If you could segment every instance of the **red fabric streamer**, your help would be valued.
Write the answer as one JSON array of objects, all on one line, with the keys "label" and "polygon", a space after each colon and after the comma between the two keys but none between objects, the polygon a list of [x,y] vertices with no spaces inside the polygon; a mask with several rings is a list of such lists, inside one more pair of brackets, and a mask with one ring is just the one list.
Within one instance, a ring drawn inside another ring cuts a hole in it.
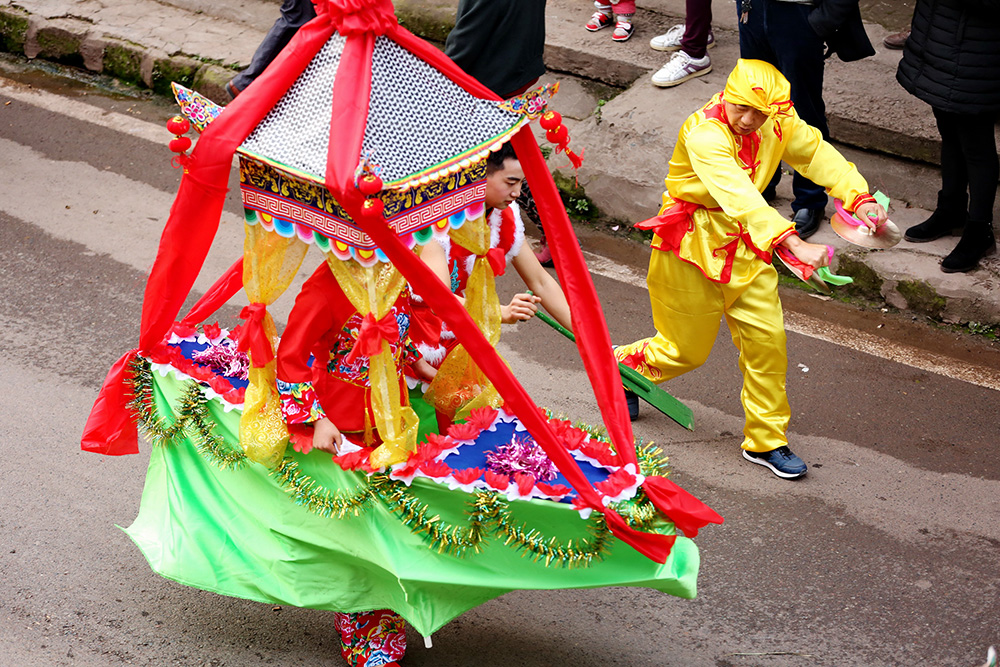
[{"label": "red fabric streamer", "polygon": [[138,438],[136,428],[126,407],[131,394],[126,383],[129,365],[136,356],[138,349],[132,349],[124,354],[111,368],[95,402],[85,426],[81,442],[81,448],[86,451],[110,455],[138,454]]},{"label": "red fabric streamer", "polygon": [[370,357],[374,356],[382,350],[382,342],[385,341],[390,343],[399,339],[399,326],[394,316],[390,314],[376,321],[372,313],[367,313],[363,319],[355,345],[345,359],[346,363],[354,363],[359,356]]},{"label": "red fabric streamer", "polygon": [[212,286],[192,308],[181,321],[181,325],[192,326],[202,322],[216,312],[243,287],[243,258],[240,257]]},{"label": "red fabric streamer", "polygon": [[485,256],[495,276],[500,276],[504,275],[506,267],[506,261],[505,250],[500,247],[489,249]]},{"label": "red fabric streamer", "polygon": [[642,486],[644,492],[657,508],[666,515],[685,536],[693,538],[697,535],[700,528],[710,523],[720,524],[724,522],[721,516],[701,501],[667,478],[659,476],[652,476],[646,478]]},{"label": "red fabric streamer", "polygon": [[392,28],[397,22],[391,0],[328,0],[325,4],[329,19],[335,30],[345,36],[368,33],[378,36],[384,34]]},{"label": "red fabric streamer", "polygon": [[249,352],[252,367],[262,368],[274,358],[274,351],[264,326],[265,317],[267,313],[265,303],[252,303],[241,310],[239,317],[245,320],[245,324],[240,328],[237,349],[242,352]]},{"label": "red fabric streamer", "polygon": [[[145,290],[139,345],[139,350],[144,353],[156,346],[169,331],[203,264],[218,228],[230,174],[233,155],[238,147],[281,98],[332,35],[329,19],[322,14],[301,28],[289,44],[263,73],[206,128],[186,163],[180,186],[162,235],[158,252]],[[111,385],[125,381],[125,374],[116,366],[111,369],[88,421],[82,447],[90,451],[121,449],[114,443],[128,443],[137,438],[127,407],[127,388],[110,389]],[[98,440],[102,437],[109,438],[102,447]]]},{"label": "red fabric streamer", "polygon": [[681,200],[675,200],[675,204],[658,216],[634,224],[635,228],[643,230],[652,230],[663,242],[655,247],[661,250],[672,251],[677,250],[684,235],[688,233],[693,227],[692,213],[701,205]]}]

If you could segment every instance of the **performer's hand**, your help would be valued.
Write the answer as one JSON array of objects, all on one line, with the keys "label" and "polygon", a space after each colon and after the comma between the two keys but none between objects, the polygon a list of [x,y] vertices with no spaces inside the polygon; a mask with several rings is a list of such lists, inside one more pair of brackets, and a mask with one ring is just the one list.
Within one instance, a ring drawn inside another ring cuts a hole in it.
[{"label": "performer's hand", "polygon": [[413,369],[417,376],[428,382],[432,381],[437,374],[438,370],[422,357],[413,364]]},{"label": "performer's hand", "polygon": [[823,266],[828,266],[830,261],[829,252],[826,245],[809,243],[800,239],[797,235],[792,235],[781,242],[798,260],[815,268]]},{"label": "performer's hand", "polygon": [[313,442],[313,448],[321,450],[332,454],[335,456],[339,455],[339,446],[342,442],[342,436],[339,430],[332,421],[325,417],[318,420],[314,423]]},{"label": "performer's hand", "polygon": [[530,319],[537,313],[538,305],[541,301],[541,297],[532,294],[520,293],[515,295],[509,304],[501,307],[501,321],[505,324],[511,324]]},{"label": "performer's hand", "polygon": [[886,222],[887,218],[887,213],[883,207],[879,204],[874,202],[870,202],[860,205],[854,213],[855,217],[865,223],[870,229],[874,230]]}]

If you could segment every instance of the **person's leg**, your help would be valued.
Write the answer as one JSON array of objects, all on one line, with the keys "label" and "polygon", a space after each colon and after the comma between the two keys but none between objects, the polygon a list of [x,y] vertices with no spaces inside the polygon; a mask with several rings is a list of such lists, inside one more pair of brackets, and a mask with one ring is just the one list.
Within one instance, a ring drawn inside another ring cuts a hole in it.
[{"label": "person's leg", "polygon": [[230,94],[241,92],[260,75],[288,43],[300,27],[316,16],[314,6],[310,0],[284,0],[280,10],[280,16],[266,35],[256,50],[248,67],[233,78],[226,87],[230,89]]},{"label": "person's leg", "polygon": [[[764,0],[768,5],[767,37],[775,52],[776,60],[775,65],[789,81],[792,101],[799,116],[806,122],[819,130],[824,138],[829,140],[829,131],[826,119],[823,87],[825,42],[817,36],[808,23],[808,14],[813,10],[812,6],[795,3]],[[794,199],[792,203],[792,211],[806,209],[813,211],[826,209],[827,201],[825,190],[796,172],[793,179]]]},{"label": "person's leg", "polygon": [[634,27],[632,23],[636,10],[636,4],[635,0],[619,0],[614,6],[615,24],[615,28],[612,35],[612,40],[621,42],[626,41],[633,35]]},{"label": "person's leg", "polygon": [[686,0],[686,10],[684,35],[681,42],[681,49],[692,58],[697,59],[704,57],[707,53],[709,35],[711,31],[712,13],[711,0]]},{"label": "person's leg", "polygon": [[994,134],[995,117],[991,115],[959,115],[957,126],[958,140],[964,161],[968,182],[969,205],[967,222],[961,239],[956,247],[942,262],[942,269],[946,272],[962,272],[974,269],[982,257],[995,251],[996,246],[993,225],[993,209],[996,199],[997,182],[1000,177],[1000,162],[998,158]]},{"label": "person's leg", "polygon": [[960,136],[964,116],[932,108],[941,140],[941,185],[935,210],[924,222],[906,229],[905,236],[906,240],[916,243],[932,241],[950,234],[955,230],[964,227],[968,214],[968,202],[969,174]]},{"label": "person's leg", "polygon": [[[777,67],[777,57],[768,39],[766,27],[770,0],[754,0],[751,9],[747,14],[747,22],[739,21],[740,58],[762,60]],[[775,197],[775,190],[781,178],[780,164],[764,191],[765,200],[772,201]],[[736,0],[737,16],[742,13],[741,5],[742,0]]]},{"label": "person's leg", "polygon": [[719,286],[706,279],[698,268],[677,258],[673,253],[653,249],[647,279],[656,336],[616,348],[615,355],[618,360],[654,382],[659,383],[678,376],[703,364],[712,349],[723,313],[722,291]]},{"label": "person's leg", "polygon": [[768,265],[746,285],[732,283],[723,287],[727,303],[725,315],[734,344],[739,351],[739,366],[744,379],[741,397],[746,419],[743,448],[753,452],[765,452],[787,445],[786,433],[790,419],[790,411],[785,388],[787,365],[786,340],[782,311],[777,291],[778,276],[774,268]]}]

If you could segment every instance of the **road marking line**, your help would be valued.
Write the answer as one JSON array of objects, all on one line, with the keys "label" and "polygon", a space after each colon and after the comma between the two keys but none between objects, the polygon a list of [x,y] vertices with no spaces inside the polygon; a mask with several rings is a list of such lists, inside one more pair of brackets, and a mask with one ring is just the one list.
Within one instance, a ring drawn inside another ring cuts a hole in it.
[{"label": "road marking line", "polygon": [[49,111],[143,139],[158,144],[165,144],[170,138],[169,133],[162,124],[138,119],[128,115],[104,109],[22,84],[0,77],[0,93],[15,100]]},{"label": "road marking line", "polygon": [[[967,363],[911,346],[890,341],[868,333],[791,311],[785,310],[784,314],[786,330],[914,368],[1000,392],[1000,371]],[[643,289],[647,289],[645,278],[629,267],[619,265],[603,257],[584,251],[585,258],[592,273]]]}]

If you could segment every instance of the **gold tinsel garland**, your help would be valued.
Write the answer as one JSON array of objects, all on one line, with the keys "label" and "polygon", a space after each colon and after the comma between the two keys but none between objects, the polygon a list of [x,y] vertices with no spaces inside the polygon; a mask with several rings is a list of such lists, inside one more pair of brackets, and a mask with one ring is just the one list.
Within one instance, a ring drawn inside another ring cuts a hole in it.
[{"label": "gold tinsel garland", "polygon": [[[429,506],[416,498],[404,483],[391,479],[386,472],[374,473],[359,481],[359,488],[352,493],[333,491],[304,473],[293,458],[287,456],[271,474],[296,503],[321,516],[339,519],[359,515],[370,507],[377,497],[415,534],[422,535],[436,551],[461,557],[470,552],[480,553],[488,529],[492,529],[505,545],[532,555],[534,560],[544,559],[546,566],[585,567],[602,558],[609,548],[610,532],[601,513],[594,513],[586,524],[591,537],[561,543],[512,520],[510,503],[499,492],[479,490],[468,502],[468,527],[444,523],[438,515],[432,515]],[[130,406],[141,428],[155,446],[167,446],[177,437],[192,439],[200,454],[222,469],[235,469],[251,463],[244,453],[234,449],[214,432],[215,426],[200,385],[191,379],[174,411],[177,417],[171,425],[155,411],[150,361],[138,357],[130,366],[133,397]],[[644,530],[666,523],[641,491],[632,500],[611,504],[635,529]],[[660,449],[649,444],[636,449],[643,474],[662,474],[666,460]],[[588,428],[592,436],[601,437]]]}]

